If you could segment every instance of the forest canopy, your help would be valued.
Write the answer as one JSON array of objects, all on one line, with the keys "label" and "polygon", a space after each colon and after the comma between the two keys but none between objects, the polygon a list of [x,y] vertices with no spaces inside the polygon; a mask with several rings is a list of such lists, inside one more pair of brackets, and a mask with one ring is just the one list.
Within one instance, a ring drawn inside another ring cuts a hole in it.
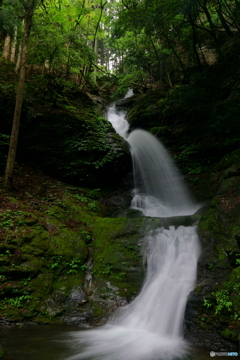
[{"label": "forest canopy", "polygon": [[16,64],[18,70],[24,27],[24,12],[29,6],[33,6],[33,16],[28,55],[28,65],[39,67],[48,72],[59,72],[67,79],[71,74],[71,79],[83,87],[90,83],[94,83],[111,72],[120,77],[120,82],[134,83],[144,86],[150,86],[159,81],[166,85],[171,87],[186,77],[190,68],[200,71],[206,65],[211,65],[226,55],[232,44],[233,39],[238,33],[240,26],[240,2],[236,0],[126,0],[120,1],[108,0],[1,0],[0,26],[3,56]]}]

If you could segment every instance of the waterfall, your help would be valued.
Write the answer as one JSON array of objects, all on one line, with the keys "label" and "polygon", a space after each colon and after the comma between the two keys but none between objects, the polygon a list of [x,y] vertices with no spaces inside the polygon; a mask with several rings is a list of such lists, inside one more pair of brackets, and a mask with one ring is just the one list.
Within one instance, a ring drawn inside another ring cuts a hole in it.
[{"label": "waterfall", "polygon": [[[124,110],[119,111],[116,109],[115,104],[116,103],[114,103],[110,105],[107,112],[107,119],[110,121],[117,133],[125,139],[127,138],[127,133],[129,129],[129,124],[125,117],[127,111],[122,111]],[[126,94],[124,98],[125,99],[132,96],[134,94],[133,93],[132,89],[129,89]]]},{"label": "waterfall", "polygon": [[[105,325],[97,329],[73,333],[73,343],[76,348],[76,354],[67,360],[75,360],[85,359],[98,360],[167,360],[186,359],[188,344],[183,338],[182,327],[185,309],[188,296],[195,285],[197,262],[199,251],[198,239],[195,226],[181,226],[176,227],[158,228],[149,232],[145,238],[146,246],[147,271],[145,280],[140,294],[116,316],[114,321],[110,321]],[[157,139],[145,131],[141,130],[134,130],[127,139],[131,147],[135,184],[134,196],[132,202],[132,207],[141,210],[144,216],[165,217],[170,217],[182,215],[193,214],[197,207],[190,198],[179,172],[165,149]],[[114,111],[114,105],[108,115],[111,118]],[[125,120],[125,114],[117,115]]]},{"label": "waterfall", "polygon": [[136,130],[131,133],[127,139],[131,147],[135,185],[134,191],[135,195],[132,202],[132,207],[142,210],[144,215],[149,216],[164,217],[186,215],[193,214],[199,207],[191,201],[186,187],[183,182],[182,177],[169,155],[161,143],[151,134],[143,130]]}]

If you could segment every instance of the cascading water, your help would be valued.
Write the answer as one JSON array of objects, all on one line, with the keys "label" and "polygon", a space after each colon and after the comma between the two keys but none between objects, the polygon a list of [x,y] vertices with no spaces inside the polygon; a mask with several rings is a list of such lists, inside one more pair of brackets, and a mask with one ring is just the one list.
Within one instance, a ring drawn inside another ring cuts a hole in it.
[{"label": "cascading water", "polygon": [[154,136],[147,132],[142,130],[136,130],[131,133],[127,139],[131,147],[135,184],[134,197],[132,203],[133,208],[141,209],[146,216],[162,217],[186,215],[192,214],[197,210],[198,206],[193,203],[190,198],[184,183],[183,183],[181,175],[167,152],[163,146]]},{"label": "cascading water", "polygon": [[[107,117],[108,119],[112,124],[117,133],[121,136],[126,139],[128,130],[129,128],[129,124],[125,117],[126,113],[126,111],[117,111],[116,107],[114,102],[108,109],[107,113]],[[125,99],[132,96],[133,94],[132,88],[131,90],[130,88],[124,98]]]},{"label": "cascading water", "polygon": [[[120,314],[116,315],[115,320],[95,330],[81,331],[73,334],[73,345],[76,349],[76,354],[68,360],[88,359],[121,360],[159,360],[186,359],[187,349],[187,344],[182,337],[182,326],[188,294],[194,288],[196,273],[197,261],[199,253],[198,239],[195,226],[181,226],[177,227],[159,228],[151,231],[146,237],[147,274],[142,290],[132,303],[122,309]],[[134,130],[127,139],[131,147],[133,159],[134,175],[136,186],[132,206],[142,211],[144,215],[158,217],[170,217],[191,214],[196,210],[196,206],[191,201],[183,184],[180,174],[166,151],[156,138],[142,130]],[[109,118],[113,112],[113,108],[108,114]],[[125,120],[125,114],[119,115],[121,117]]]}]

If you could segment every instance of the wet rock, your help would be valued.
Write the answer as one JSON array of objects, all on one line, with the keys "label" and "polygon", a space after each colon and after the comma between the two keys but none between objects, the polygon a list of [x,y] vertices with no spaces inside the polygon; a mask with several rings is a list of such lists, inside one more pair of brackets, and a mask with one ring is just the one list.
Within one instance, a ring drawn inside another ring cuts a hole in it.
[{"label": "wet rock", "polygon": [[126,110],[133,106],[137,101],[137,97],[133,95],[133,96],[126,98],[127,99],[122,99],[116,102],[115,105],[116,109],[119,110]]},{"label": "wet rock", "polygon": [[[201,255],[198,264],[198,276],[196,289],[190,294],[185,316],[185,334],[186,338],[196,345],[202,346],[210,348],[214,351],[237,351],[240,334],[239,322],[240,316],[239,308],[240,298],[238,289],[240,288],[240,272],[239,261],[240,255],[238,239],[240,233],[239,228],[240,219],[239,206],[239,176],[238,172],[239,166],[239,152],[237,151],[220,162],[220,166],[225,169],[221,177],[221,183],[216,195],[212,200],[209,209],[203,213],[198,225],[198,232],[201,244]],[[232,161],[238,161],[233,165]]]}]

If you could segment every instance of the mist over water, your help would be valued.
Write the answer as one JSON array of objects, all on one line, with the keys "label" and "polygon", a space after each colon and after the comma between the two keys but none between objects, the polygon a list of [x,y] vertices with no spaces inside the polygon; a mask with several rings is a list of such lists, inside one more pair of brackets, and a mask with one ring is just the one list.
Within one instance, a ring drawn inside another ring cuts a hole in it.
[{"label": "mist over water", "polygon": [[[89,359],[94,360],[172,360],[188,358],[188,343],[183,339],[182,328],[185,309],[188,295],[195,286],[196,271],[199,252],[198,239],[195,226],[181,226],[176,228],[172,226],[165,228],[161,227],[151,231],[145,236],[146,261],[147,267],[145,280],[141,291],[134,301],[117,312],[114,318],[105,325],[92,330],[81,331],[72,333],[68,344],[75,349],[75,354],[67,360]],[[155,137],[142,130],[134,130],[127,139],[131,147],[132,154],[135,185],[132,207],[141,210],[144,216],[163,217],[168,217],[193,214],[198,208],[192,201],[184,184],[181,175],[165,149]],[[109,120],[114,112],[114,107],[108,112]],[[125,121],[125,114],[116,116],[122,117]],[[114,114],[112,123],[117,119]]]}]

